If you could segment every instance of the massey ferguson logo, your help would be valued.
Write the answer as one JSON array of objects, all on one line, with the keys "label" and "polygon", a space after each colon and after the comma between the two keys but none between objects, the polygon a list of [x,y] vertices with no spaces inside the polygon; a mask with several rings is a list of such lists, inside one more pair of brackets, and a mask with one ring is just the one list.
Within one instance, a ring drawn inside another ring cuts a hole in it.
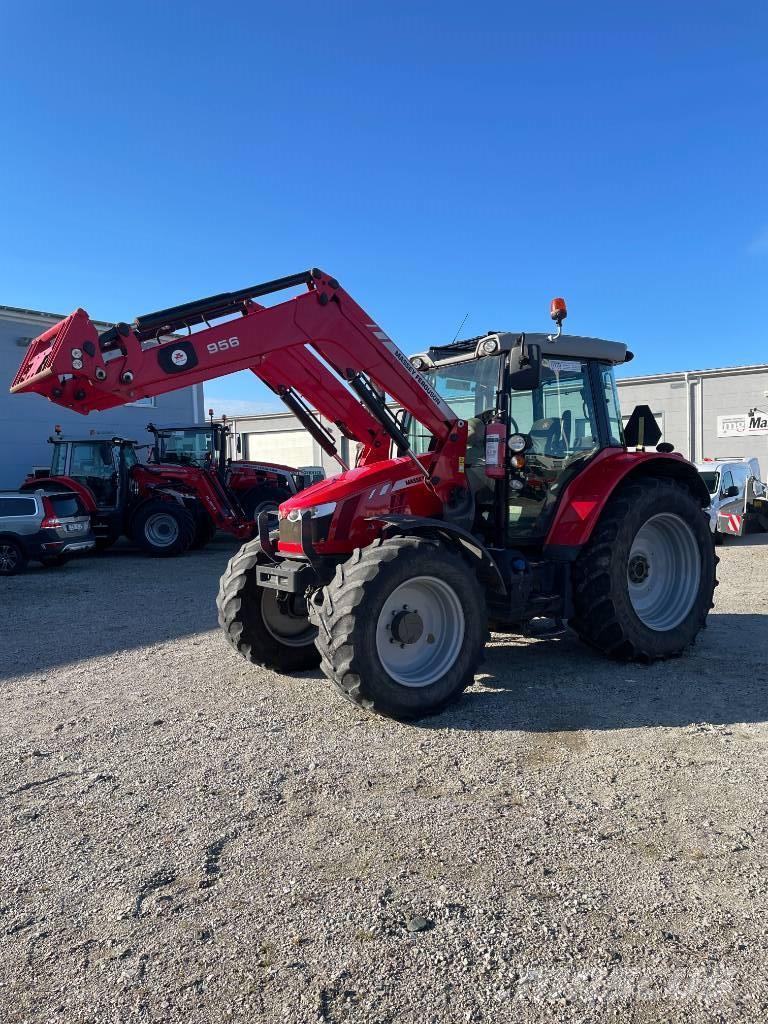
[{"label": "massey ferguson logo", "polygon": [[441,411],[446,418],[452,418],[453,414],[434,388],[430,385],[428,381],[411,363],[393,342],[386,340],[383,344],[407,371],[414,380],[430,398]]},{"label": "massey ferguson logo", "polygon": [[171,360],[175,366],[181,367],[186,365],[188,361],[187,353],[181,349],[175,349],[171,354]]}]

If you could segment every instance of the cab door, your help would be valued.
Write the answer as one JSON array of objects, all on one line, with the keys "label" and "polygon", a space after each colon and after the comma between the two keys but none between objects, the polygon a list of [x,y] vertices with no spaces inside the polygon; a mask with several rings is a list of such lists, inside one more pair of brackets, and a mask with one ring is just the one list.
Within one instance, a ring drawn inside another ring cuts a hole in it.
[{"label": "cab door", "polygon": [[732,470],[728,468],[723,470],[720,475],[720,486],[718,494],[718,513],[743,514],[745,499],[743,481],[741,487]]},{"label": "cab door", "polygon": [[112,509],[116,507],[118,498],[118,485],[119,481],[113,444],[108,441],[77,441],[71,443],[68,474],[73,479],[89,488],[94,497],[97,507],[104,509]]}]

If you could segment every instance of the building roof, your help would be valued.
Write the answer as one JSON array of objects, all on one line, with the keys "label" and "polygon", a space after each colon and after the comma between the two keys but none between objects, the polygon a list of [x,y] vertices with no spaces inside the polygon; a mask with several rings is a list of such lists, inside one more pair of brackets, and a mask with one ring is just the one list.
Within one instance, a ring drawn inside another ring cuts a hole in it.
[{"label": "building roof", "polygon": [[768,364],[753,364],[749,365],[670,372],[644,375],[622,377],[616,378],[619,386],[631,384],[661,382],[683,382],[687,379],[706,377],[733,376],[763,373],[768,374]]},{"label": "building roof", "polygon": [[[65,318],[66,314],[62,314],[5,305],[0,304],[0,319],[24,321],[30,320],[35,321],[48,321],[54,323]],[[112,325],[102,321],[92,320],[93,324],[99,328],[106,328]]]}]

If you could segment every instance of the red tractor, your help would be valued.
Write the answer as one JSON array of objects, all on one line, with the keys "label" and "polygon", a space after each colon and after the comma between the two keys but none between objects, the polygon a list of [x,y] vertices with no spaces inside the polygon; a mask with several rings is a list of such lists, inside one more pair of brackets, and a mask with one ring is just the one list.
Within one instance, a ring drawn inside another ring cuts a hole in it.
[{"label": "red tractor", "polygon": [[57,430],[56,436],[49,438],[53,451],[50,473],[30,475],[22,485],[22,490],[72,491],[78,495],[91,520],[98,550],[105,550],[124,534],[149,554],[164,557],[181,554],[194,543],[201,507],[196,495],[173,486],[162,473],[141,463],[136,452],[136,442],[118,437],[73,439],[63,438]]},{"label": "red tractor", "polygon": [[[499,332],[427,350],[409,360],[332,276],[316,270],[149,314],[100,334],[80,308],[32,342],[11,390],[40,393],[66,407],[86,414],[249,367],[277,393],[329,454],[339,458],[332,440],[310,412],[310,404],[360,446],[358,464],[283,501],[276,530],[266,512],[258,518],[258,535],[232,558],[222,578],[218,597],[219,621],[230,643],[248,660],[287,672],[319,665],[345,698],[368,709],[407,719],[439,711],[471,685],[490,628],[519,634],[537,619],[564,620],[591,646],[614,658],[647,661],[679,655],[695,640],[709,613],[716,583],[714,550],[706,516],[709,496],[693,465],[658,441],[658,429],[646,410],[636,411],[625,434],[614,381],[614,366],[632,358],[622,343],[561,335],[564,302],[553,302],[554,335]],[[254,299],[298,285],[304,292],[267,308]],[[187,338],[162,340],[184,326],[191,330]],[[387,396],[404,411],[395,415]]]},{"label": "red tractor", "polygon": [[314,466],[295,468],[278,464],[228,458],[228,441],[231,431],[226,423],[215,422],[212,417],[208,424],[158,427],[150,423],[147,428],[154,436],[150,460],[151,464],[169,466],[188,466],[215,472],[224,487],[238,503],[247,518],[254,522],[262,511],[277,511],[279,504],[306,487],[326,477],[322,467]]}]

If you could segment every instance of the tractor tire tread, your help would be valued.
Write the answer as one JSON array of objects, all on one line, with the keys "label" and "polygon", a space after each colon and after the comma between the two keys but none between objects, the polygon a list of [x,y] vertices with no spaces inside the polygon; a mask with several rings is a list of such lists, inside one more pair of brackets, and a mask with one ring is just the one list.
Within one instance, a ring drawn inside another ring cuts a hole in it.
[{"label": "tractor tire tread", "polygon": [[272,652],[261,643],[258,657],[256,651],[257,637],[249,630],[247,617],[243,614],[246,589],[252,585],[252,574],[258,563],[266,560],[259,539],[254,539],[245,543],[230,560],[221,578],[216,601],[219,624],[231,646],[247,661],[278,671],[294,671],[317,667],[321,656],[314,645],[295,648],[279,648],[276,643]]},{"label": "tractor tire tread", "polygon": [[358,609],[365,606],[366,590],[378,579],[383,567],[410,552],[430,550],[467,568],[477,590],[476,597],[481,607],[484,603],[482,589],[476,577],[473,566],[458,553],[446,549],[440,541],[422,536],[394,536],[377,540],[367,547],[356,549],[348,560],[338,565],[333,578],[316,596],[315,602],[310,603],[310,617],[318,629],[316,644],[321,656],[320,666],[326,676],[345,699],[364,709],[400,719],[418,718],[438,713],[459,698],[465,689],[473,684],[475,671],[489,637],[486,616],[480,615],[483,625],[479,635],[480,650],[448,697],[430,707],[409,709],[395,708],[372,696],[364,665],[354,643],[359,618]]},{"label": "tractor tire tread", "polygon": [[[607,504],[590,540],[575,563],[573,572],[575,615],[568,624],[587,645],[617,660],[647,663],[680,656],[686,648],[694,643],[713,605],[712,594],[717,585],[716,568],[719,559],[713,554],[712,588],[708,594],[706,584],[697,599],[693,635],[688,638],[681,634],[679,646],[668,650],[659,650],[636,624],[628,621],[628,613],[614,601],[613,570],[613,547],[620,535],[623,522],[640,500],[645,500],[652,488],[657,503],[672,495],[685,495],[694,501],[690,491],[684,484],[670,478],[650,476],[623,484]],[[702,515],[702,534],[710,527]]]}]

